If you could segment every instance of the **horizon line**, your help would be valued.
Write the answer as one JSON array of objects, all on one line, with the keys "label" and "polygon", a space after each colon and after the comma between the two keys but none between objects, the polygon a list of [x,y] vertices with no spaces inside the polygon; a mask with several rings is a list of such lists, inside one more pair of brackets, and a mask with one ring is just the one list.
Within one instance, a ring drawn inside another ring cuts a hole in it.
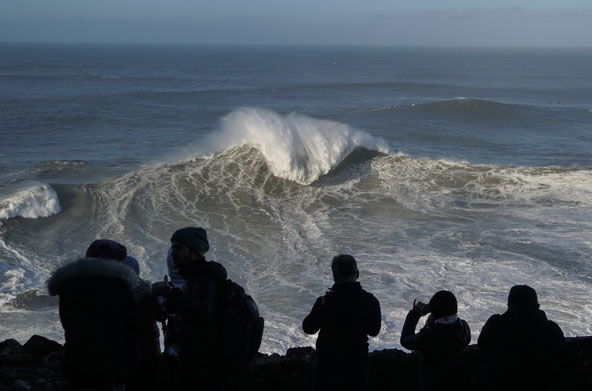
[{"label": "horizon line", "polygon": [[508,49],[592,49],[592,45],[522,45],[456,44],[445,45],[431,44],[358,44],[336,43],[243,43],[239,42],[235,43],[191,43],[185,42],[181,43],[171,42],[131,42],[89,41],[34,41],[30,40],[20,41],[5,41],[0,39],[0,45],[10,44],[15,45],[102,45],[125,46],[170,46],[193,47],[270,47],[305,48],[303,47],[314,48],[331,47],[336,48],[340,47],[347,48],[432,48],[446,48],[455,49],[459,48]]}]

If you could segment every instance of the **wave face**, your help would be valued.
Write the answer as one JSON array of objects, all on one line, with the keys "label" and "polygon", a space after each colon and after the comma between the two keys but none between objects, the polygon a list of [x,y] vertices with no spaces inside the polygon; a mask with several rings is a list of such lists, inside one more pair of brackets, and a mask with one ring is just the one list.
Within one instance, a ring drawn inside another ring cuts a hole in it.
[{"label": "wave face", "polygon": [[293,113],[283,117],[270,110],[251,108],[241,108],[224,117],[221,121],[221,131],[214,134],[209,141],[216,150],[225,150],[230,147],[254,143],[263,154],[272,172],[275,176],[292,180],[304,184],[309,184],[328,172],[356,148],[360,147],[385,153],[389,152],[388,144],[384,140],[354,129],[345,124],[327,120],[320,120]]}]

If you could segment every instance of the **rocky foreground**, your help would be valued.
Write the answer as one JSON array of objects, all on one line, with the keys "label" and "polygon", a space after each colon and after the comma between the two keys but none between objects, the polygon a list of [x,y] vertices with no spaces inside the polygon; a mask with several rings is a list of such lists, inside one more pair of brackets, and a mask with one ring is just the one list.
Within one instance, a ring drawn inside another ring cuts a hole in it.
[{"label": "rocky foreground", "polygon": [[[23,346],[14,340],[10,339],[0,343],[0,391],[9,390],[25,391],[32,390],[70,390],[70,385],[62,372],[62,345],[41,336],[33,336]],[[267,355],[260,354],[245,374],[236,383],[234,388],[238,391],[265,391],[270,390],[300,391],[310,389],[312,376],[311,363],[314,352],[313,348],[292,348],[283,356],[277,354]],[[370,357],[368,390],[413,390],[417,388],[417,375],[419,367],[419,355],[395,349],[388,349],[371,352]],[[568,359],[563,365],[563,376],[557,380],[556,390],[592,390],[592,337],[567,338],[569,349]],[[465,372],[471,389],[478,390],[486,389],[484,357],[475,345],[471,345],[466,350],[464,357]],[[163,360],[159,386],[159,390],[167,390],[166,364]]]}]

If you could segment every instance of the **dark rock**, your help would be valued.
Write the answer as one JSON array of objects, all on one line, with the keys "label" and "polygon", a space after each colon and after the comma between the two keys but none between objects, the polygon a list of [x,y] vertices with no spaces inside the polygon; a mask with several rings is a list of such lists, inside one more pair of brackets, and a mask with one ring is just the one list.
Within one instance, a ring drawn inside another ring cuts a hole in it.
[{"label": "dark rock", "polygon": [[48,368],[55,371],[61,369],[63,364],[63,351],[59,351],[51,352],[43,358],[42,363],[44,365]]},{"label": "dark rock", "polygon": [[314,356],[315,350],[311,347],[292,347],[287,350],[286,354],[286,358],[298,360],[302,360],[310,362]]},{"label": "dark rock", "polygon": [[26,352],[34,356],[45,356],[50,353],[62,350],[62,345],[57,342],[53,341],[41,336],[34,335],[25,343],[24,348]]},{"label": "dark rock", "polygon": [[[241,376],[235,378],[228,391],[303,391],[311,389],[313,377],[312,364],[314,357],[314,348],[290,348],[284,356],[277,354],[258,354],[254,361]],[[11,364],[0,363],[0,390],[65,391],[70,389],[70,385],[62,373],[63,349],[55,350],[44,356],[23,353],[13,354],[14,351],[26,351],[15,340],[7,340],[0,344],[0,349],[6,352],[0,360],[10,358]],[[368,391],[408,390],[412,391],[417,389],[420,355],[395,349],[385,349],[370,353],[369,360]],[[592,337],[568,338],[568,356],[563,369],[561,378],[557,379],[552,389],[576,391],[592,390]],[[485,357],[475,344],[465,350],[463,357],[463,365],[469,389],[476,390],[487,389]],[[170,383],[168,367],[168,363],[163,357],[157,386],[157,390],[169,390]],[[57,347],[58,344],[48,340],[47,346]]]},{"label": "dark rock", "polygon": [[24,348],[20,343],[13,339],[8,339],[3,342],[0,343],[0,356],[8,355],[21,354],[26,353],[25,349]]},{"label": "dark rock", "polygon": [[17,380],[13,382],[13,386],[15,391],[29,391],[33,388],[31,386],[28,382],[21,380]]},{"label": "dark rock", "polygon": [[32,362],[32,358],[30,354],[26,353],[19,353],[15,354],[9,354],[0,356],[0,365],[13,365],[26,364]]},{"label": "dark rock", "polygon": [[30,290],[23,293],[19,294],[11,301],[8,303],[12,306],[19,309],[23,309],[31,311],[35,311],[44,310],[51,308],[57,307],[59,303],[59,298],[45,295],[38,295],[36,290]]}]

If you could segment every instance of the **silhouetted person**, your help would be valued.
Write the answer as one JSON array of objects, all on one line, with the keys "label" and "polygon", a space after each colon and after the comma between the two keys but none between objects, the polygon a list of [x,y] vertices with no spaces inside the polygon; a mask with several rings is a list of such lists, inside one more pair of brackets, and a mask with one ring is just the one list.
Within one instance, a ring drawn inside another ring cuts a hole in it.
[{"label": "silhouetted person", "polygon": [[365,291],[357,281],[359,273],[355,259],[349,255],[339,255],[333,258],[331,267],[335,283],[327,293],[317,299],[310,313],[304,320],[302,326],[305,333],[313,334],[320,330],[316,345],[317,359],[315,365],[315,390],[364,390],[366,385],[368,352],[368,336],[377,336],[381,326],[381,314],[379,302],[372,294]]},{"label": "silhouetted person", "polygon": [[[136,305],[137,321],[137,327],[134,333],[135,344],[139,362],[135,370],[131,372],[126,385],[126,391],[134,391],[138,390],[147,391],[155,389],[160,349],[159,330],[155,320],[162,320],[164,315],[161,307],[151,293],[151,283],[139,279],[137,284],[130,288]],[[138,260],[127,255],[127,249],[122,244],[106,239],[99,239],[90,244],[86,252],[87,257],[115,260],[128,267],[139,277],[140,272]]]},{"label": "silhouetted person", "polygon": [[221,364],[216,360],[217,320],[221,304],[219,282],[226,279],[227,273],[223,266],[218,263],[206,261],[204,254],[210,249],[206,231],[200,227],[187,227],[177,230],[171,237],[172,258],[185,282],[182,288],[171,287],[170,282],[160,282],[153,285],[153,294],[166,298],[166,307],[169,312],[178,315],[175,343],[179,350],[178,372],[175,379],[181,383],[178,388],[184,389],[217,390],[222,388],[225,378],[221,370]]},{"label": "silhouetted person", "polygon": [[57,269],[48,281],[48,289],[50,296],[59,295],[59,316],[65,332],[64,361],[64,371],[77,389],[91,388],[105,390],[122,390],[131,373],[135,370],[138,360],[135,340],[138,324],[137,309],[131,289],[139,283],[137,275],[127,266],[119,261],[86,257],[70,263]]},{"label": "silhouetted person", "polygon": [[[457,316],[457,301],[455,295],[448,291],[439,291],[431,299],[427,305],[420,302],[414,303],[405,320],[401,335],[401,345],[408,349],[422,352],[422,357],[419,384],[421,390],[455,390],[464,389],[461,364],[461,353],[470,342],[471,337],[469,325]],[[414,332],[420,317],[431,313],[425,325],[419,332]]]},{"label": "silhouetted person", "polygon": [[[139,284],[133,287],[132,291],[138,310],[138,328],[136,336],[139,361],[139,365],[137,369],[130,378],[125,387],[126,391],[148,391],[155,390],[157,385],[159,361],[161,352],[160,345],[160,332],[156,321],[164,321],[164,310],[153,295],[150,282],[144,280],[140,280]],[[138,260],[128,255],[122,263],[129,267],[138,275],[140,272]]]},{"label": "silhouetted person", "polygon": [[557,380],[558,372],[558,366],[563,358],[565,351],[565,339],[562,331],[557,324],[547,319],[545,314],[539,307],[536,291],[531,287],[524,285],[518,285],[511,288],[508,298],[508,310],[501,315],[497,314],[490,317],[483,327],[478,340],[478,346],[488,355],[490,384],[493,390],[535,390],[539,391],[551,389],[553,382]]}]

